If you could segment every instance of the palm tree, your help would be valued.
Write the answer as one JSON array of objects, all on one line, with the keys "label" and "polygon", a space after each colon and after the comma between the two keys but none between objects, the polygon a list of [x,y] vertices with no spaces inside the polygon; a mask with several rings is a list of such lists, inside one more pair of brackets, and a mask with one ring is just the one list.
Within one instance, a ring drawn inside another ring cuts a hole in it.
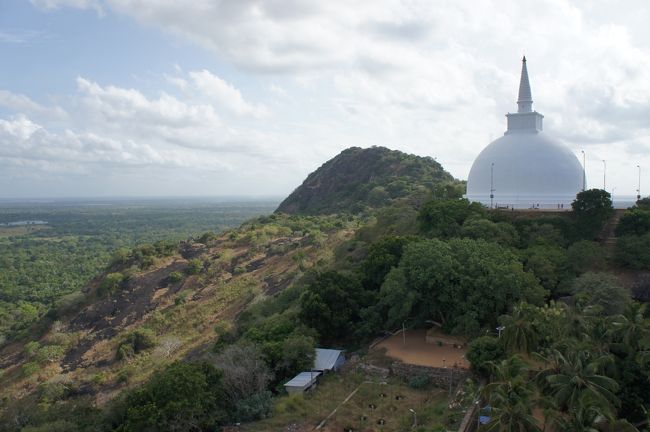
[{"label": "palm tree", "polygon": [[594,356],[586,350],[567,348],[564,353],[556,349],[545,359],[549,361],[549,367],[538,374],[537,380],[543,392],[547,393],[554,397],[560,409],[565,412],[578,409],[582,400],[588,400],[600,409],[603,415],[613,413],[620,402],[616,395],[618,384],[615,380],[600,374],[604,363],[607,356]]},{"label": "palm tree", "polygon": [[596,406],[588,404],[588,402],[583,404],[568,415],[554,417],[552,421],[553,430],[557,432],[600,432],[604,430],[620,432],[639,432],[637,428],[625,420],[621,419],[612,419],[604,416]]},{"label": "palm tree", "polygon": [[488,431],[511,432],[540,431],[537,421],[532,415],[532,411],[534,391],[534,385],[528,378],[528,368],[524,361],[518,356],[513,356],[498,363],[492,363],[494,381],[485,386],[482,395],[492,407],[492,418],[488,425],[481,430]]},{"label": "palm tree", "polygon": [[609,321],[610,333],[614,340],[622,342],[626,346],[635,351],[638,351],[639,345],[642,341],[650,336],[650,321],[645,316],[645,311],[646,305],[636,302],[632,302],[623,314],[612,316]]},{"label": "palm tree", "polygon": [[533,312],[529,306],[525,303],[520,303],[513,308],[512,315],[504,317],[502,321],[505,328],[502,335],[506,349],[511,353],[519,352],[528,354],[532,351],[537,348],[539,341],[539,334],[533,323]]}]

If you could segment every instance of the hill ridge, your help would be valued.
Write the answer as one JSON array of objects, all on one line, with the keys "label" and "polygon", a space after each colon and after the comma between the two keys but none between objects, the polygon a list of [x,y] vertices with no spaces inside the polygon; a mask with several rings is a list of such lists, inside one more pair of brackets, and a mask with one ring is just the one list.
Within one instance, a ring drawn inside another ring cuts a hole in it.
[{"label": "hill ridge", "polygon": [[374,146],[369,148],[349,147],[308,175],[304,182],[289,195],[277,208],[276,213],[301,214],[312,215],[342,213],[359,213],[367,209],[387,206],[396,200],[430,195],[438,188],[448,186],[453,187],[461,184],[445,171],[439,163],[430,157],[424,157],[382,147]]}]

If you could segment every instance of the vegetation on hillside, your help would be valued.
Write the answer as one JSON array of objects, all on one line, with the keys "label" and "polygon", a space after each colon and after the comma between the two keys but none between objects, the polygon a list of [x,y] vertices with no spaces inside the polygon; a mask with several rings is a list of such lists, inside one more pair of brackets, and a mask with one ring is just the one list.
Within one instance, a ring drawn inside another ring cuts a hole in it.
[{"label": "vegetation on hillside", "polygon": [[460,197],[464,192],[464,184],[456,180],[438,163],[430,157],[421,157],[379,147],[364,149],[353,147],[345,150],[309,175],[303,183],[279,205],[277,212],[292,214],[309,214],[360,213],[366,209],[386,206],[400,199],[406,198],[422,202],[430,196],[451,197]]},{"label": "vegetation on hillside", "polygon": [[[532,412],[536,407],[557,430],[643,430],[647,425],[650,390],[650,322],[647,308],[632,298],[619,264],[631,266],[620,254],[626,238],[643,239],[641,205],[624,215],[615,257],[597,241],[612,215],[611,199],[605,191],[588,191],[578,194],[571,213],[493,212],[461,199],[417,187],[376,207],[363,200],[362,214],[290,215],[283,212],[252,219],[239,228],[218,234],[209,232],[174,247],[139,246],[115,251],[108,271],[91,283],[78,307],[64,309],[31,342],[5,347],[0,383],[10,396],[1,400],[0,430],[122,430],[215,430],[232,423],[261,421],[276,413],[303,412],[305,406],[291,398],[281,398],[282,384],[296,373],[311,368],[315,346],[339,347],[362,354],[369,341],[398,327],[438,326],[447,332],[471,339],[468,355],[474,373],[487,384],[475,395],[491,406],[492,423],[480,430],[536,430],[541,427]],[[307,205],[295,213],[334,213],[357,192],[352,188],[339,196],[322,189],[322,198],[297,200]],[[322,184],[337,183],[335,173],[329,169],[320,172]],[[411,158],[399,154],[397,159],[412,167]],[[414,379],[411,391],[427,384]],[[495,327],[503,326],[501,337],[495,336]],[[384,149],[372,149],[380,155],[386,156]],[[452,423],[437,424],[440,431]],[[426,170],[422,182],[430,181]]]},{"label": "vegetation on hillside", "polygon": [[[253,216],[271,211],[273,203],[224,203],[196,200],[182,201],[159,200],[146,202],[109,202],[104,205],[89,203],[17,204],[0,206],[0,346],[4,341],[26,336],[33,331],[32,325],[48,312],[55,318],[57,310],[73,308],[82,297],[80,291],[93,277],[105,270],[115,250],[140,245],[139,249],[151,265],[156,257],[167,256],[177,251],[179,240],[210,230],[218,231],[238,225]],[[3,224],[34,220],[48,222],[43,225],[1,226]]]}]

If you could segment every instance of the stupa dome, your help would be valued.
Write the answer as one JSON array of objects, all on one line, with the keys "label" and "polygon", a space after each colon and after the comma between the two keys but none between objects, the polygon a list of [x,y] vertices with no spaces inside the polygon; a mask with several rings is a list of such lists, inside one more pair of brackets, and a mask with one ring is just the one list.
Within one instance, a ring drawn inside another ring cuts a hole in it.
[{"label": "stupa dome", "polygon": [[504,136],[497,139],[488,145],[476,158],[469,173],[466,196],[469,200],[502,207],[529,208],[538,205],[542,207],[568,206],[574,200],[577,193],[584,188],[584,172],[582,166],[572,151],[559,141],[545,134],[542,129],[543,116],[532,110],[532,99],[525,58],[524,56],[519,92],[518,113],[507,113],[508,129]]}]

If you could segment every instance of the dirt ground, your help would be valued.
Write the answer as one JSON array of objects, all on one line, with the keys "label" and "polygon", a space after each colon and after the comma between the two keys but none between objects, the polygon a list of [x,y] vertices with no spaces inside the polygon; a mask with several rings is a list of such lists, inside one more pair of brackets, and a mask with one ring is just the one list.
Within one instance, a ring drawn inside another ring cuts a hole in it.
[{"label": "dirt ground", "polygon": [[433,367],[449,367],[453,366],[466,369],[469,368],[469,363],[464,357],[466,350],[465,348],[456,348],[452,345],[445,344],[441,346],[431,343],[426,342],[426,329],[406,330],[406,343],[404,344],[403,334],[400,332],[386,339],[375,346],[375,349],[385,348],[387,356],[400,360],[406,363],[417,365]]}]

